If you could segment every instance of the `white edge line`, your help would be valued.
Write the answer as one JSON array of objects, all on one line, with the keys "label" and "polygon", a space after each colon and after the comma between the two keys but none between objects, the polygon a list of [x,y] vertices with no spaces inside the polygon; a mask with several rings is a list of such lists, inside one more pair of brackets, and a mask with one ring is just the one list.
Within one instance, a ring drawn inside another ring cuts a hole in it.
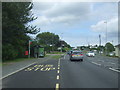
[{"label": "white edge line", "polygon": [[120,71],[117,70],[112,68],[108,68],[113,71],[120,72]]},{"label": "white edge line", "polygon": [[97,62],[92,62],[92,63],[100,66],[102,64],[95,63]]},{"label": "white edge line", "polygon": [[0,79],[1,80],[7,77],[20,71],[36,63],[36,62],[33,63],[28,65],[20,69],[13,72],[9,74],[4,76],[1,78]]}]

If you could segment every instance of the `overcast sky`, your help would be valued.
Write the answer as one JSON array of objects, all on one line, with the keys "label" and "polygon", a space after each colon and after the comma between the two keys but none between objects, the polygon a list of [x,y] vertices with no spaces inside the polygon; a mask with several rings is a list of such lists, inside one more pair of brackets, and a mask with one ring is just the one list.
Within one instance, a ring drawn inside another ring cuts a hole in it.
[{"label": "overcast sky", "polygon": [[[99,33],[101,36],[102,45],[106,44],[105,43],[106,37],[106,26],[107,28],[107,41],[112,42],[112,40],[114,45],[118,44],[118,3],[112,2],[111,3],[105,2],[98,2],[94,3],[90,2],[58,2],[60,3],[54,2],[33,2],[34,6],[32,10],[34,16],[38,17],[38,19],[29,24],[35,25],[40,28],[41,28],[41,32],[40,33],[48,31],[59,35],[61,39],[66,41],[66,42],[72,46],[79,46],[91,44],[92,45],[99,45]],[[35,37],[35,35],[32,36]],[[106,22],[108,23],[105,23]]]}]

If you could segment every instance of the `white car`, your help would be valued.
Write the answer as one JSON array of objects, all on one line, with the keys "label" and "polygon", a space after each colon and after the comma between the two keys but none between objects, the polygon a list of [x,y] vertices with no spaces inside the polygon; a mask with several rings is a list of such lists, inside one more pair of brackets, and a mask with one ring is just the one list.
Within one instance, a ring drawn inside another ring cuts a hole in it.
[{"label": "white car", "polygon": [[86,55],[90,57],[94,57],[95,55],[96,54],[92,51],[89,51],[89,53],[88,51]]},{"label": "white car", "polygon": [[115,54],[114,52],[111,52],[107,55],[112,56],[116,55]]}]

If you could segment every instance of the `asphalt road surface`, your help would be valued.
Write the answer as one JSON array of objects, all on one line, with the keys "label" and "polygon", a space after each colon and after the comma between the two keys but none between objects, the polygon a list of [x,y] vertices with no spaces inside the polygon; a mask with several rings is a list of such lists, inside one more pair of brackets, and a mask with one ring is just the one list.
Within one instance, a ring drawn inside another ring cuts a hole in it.
[{"label": "asphalt road surface", "polygon": [[68,55],[66,55],[60,59],[51,59],[41,63],[39,62],[36,63],[20,71],[8,76],[8,77],[2,79],[2,88],[118,88],[118,73],[119,73],[103,67],[101,67],[98,65],[96,65],[88,61],[89,58],[88,57],[84,57],[84,61],[83,62],[73,61],[71,62]]}]

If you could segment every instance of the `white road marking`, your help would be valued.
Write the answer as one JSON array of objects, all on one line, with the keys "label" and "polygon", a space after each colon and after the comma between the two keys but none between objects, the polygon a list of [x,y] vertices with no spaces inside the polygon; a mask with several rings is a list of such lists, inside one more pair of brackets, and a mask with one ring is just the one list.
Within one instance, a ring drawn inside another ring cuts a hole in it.
[{"label": "white road marking", "polygon": [[11,73],[2,77],[1,79],[0,77],[0,80],[6,78],[7,77],[20,71],[36,63],[36,62],[33,63],[28,65],[22,68]]},{"label": "white road marking", "polygon": [[109,63],[112,64],[116,64],[114,63]]},{"label": "white road marking", "polygon": [[60,68],[61,67],[58,67],[58,71]]},{"label": "white road marking", "polygon": [[59,85],[60,84],[56,83],[56,90],[59,90]]},{"label": "white road marking", "polygon": [[36,71],[40,68],[37,68],[33,71]]},{"label": "white road marking", "polygon": [[52,68],[53,71],[55,68]]},{"label": "white road marking", "polygon": [[92,63],[100,66],[101,64],[94,62],[92,62]]},{"label": "white road marking", "polygon": [[57,75],[57,79],[58,81],[60,77],[58,76],[60,75]]},{"label": "white road marking", "polygon": [[59,58],[58,65],[60,65],[60,60]]},{"label": "white road marking", "polygon": [[64,55],[64,60],[66,56],[67,55]]},{"label": "white road marking", "polygon": [[[9,76],[22,70],[38,62],[33,62],[35,63],[32,63],[24,67],[13,72],[0,78],[0,80],[5,78]],[[50,59],[45,59],[47,60],[41,61],[41,63],[46,61]]]},{"label": "white road marking", "polygon": [[120,72],[120,71],[112,68],[108,68],[113,71]]},{"label": "white road marking", "polygon": [[57,73],[59,74],[60,72],[58,69]]},{"label": "white road marking", "polygon": [[105,62],[102,60],[97,60],[97,61],[101,62]]}]

